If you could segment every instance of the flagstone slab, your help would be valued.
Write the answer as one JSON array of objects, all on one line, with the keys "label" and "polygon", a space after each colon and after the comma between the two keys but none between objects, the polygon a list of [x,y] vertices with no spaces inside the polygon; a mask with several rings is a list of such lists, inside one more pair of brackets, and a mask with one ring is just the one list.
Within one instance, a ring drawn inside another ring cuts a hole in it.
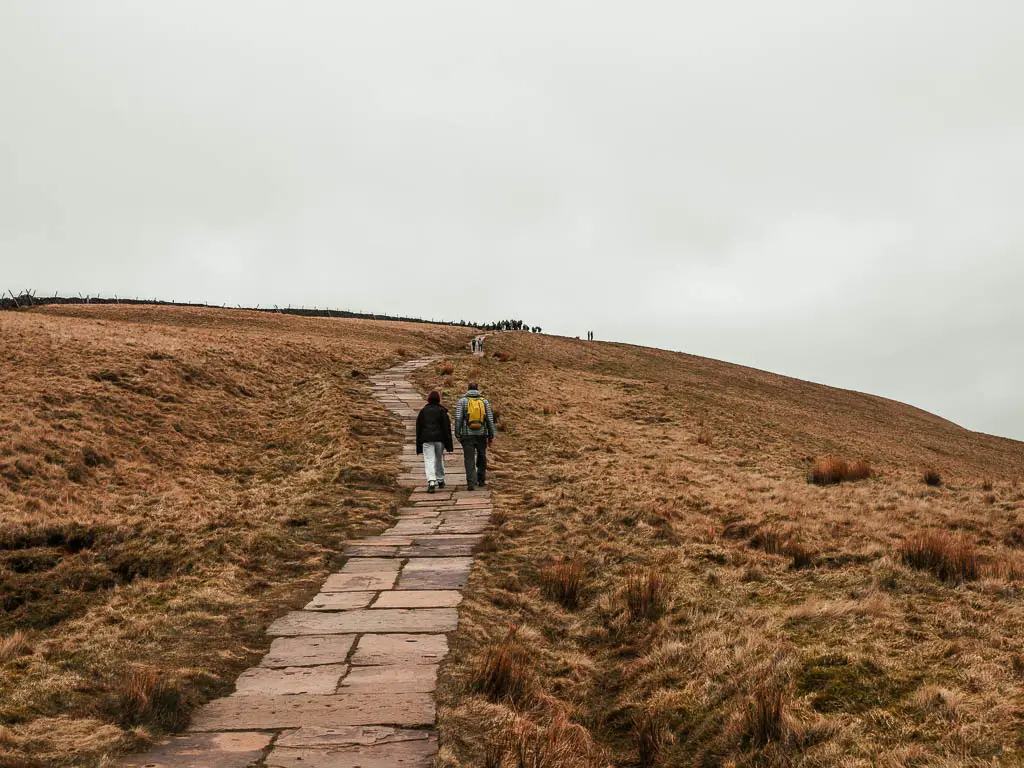
[{"label": "flagstone slab", "polygon": [[326,695],[335,693],[341,679],[349,668],[343,664],[321,666],[291,667],[276,669],[257,667],[244,671],[237,681],[234,696],[250,696],[259,695],[268,696],[306,694]]},{"label": "flagstone slab", "polygon": [[350,544],[355,544],[368,547],[373,546],[387,547],[407,545],[414,543],[414,537],[386,536],[382,535],[351,541]]},{"label": "flagstone slab", "polygon": [[480,534],[430,534],[413,538],[410,544],[418,546],[429,546],[437,544],[441,545],[456,544],[466,544],[473,545],[482,541],[484,536]]},{"label": "flagstone slab", "polygon": [[413,546],[400,548],[397,554],[401,557],[458,557],[471,555],[475,545],[469,544],[451,544],[449,545]]},{"label": "flagstone slab", "polygon": [[338,692],[358,692],[386,694],[399,693],[432,692],[436,689],[438,665],[417,665],[399,664],[395,665],[361,666],[353,668],[340,683]]},{"label": "flagstone slab", "polygon": [[431,494],[426,492],[415,492],[410,495],[409,500],[414,503],[420,502],[441,501],[447,501],[451,499],[450,493],[444,492]]},{"label": "flagstone slab", "polygon": [[447,533],[455,534],[464,533],[468,534],[477,533],[481,533],[487,529],[489,522],[481,522],[479,523],[463,523],[451,525],[443,525],[436,529],[438,533],[444,534]]},{"label": "flagstone slab", "polygon": [[423,590],[460,590],[465,587],[468,577],[468,572],[450,571],[419,571],[401,575],[395,590],[406,590],[410,591]]},{"label": "flagstone slab", "polygon": [[375,573],[356,573],[345,574],[337,573],[330,575],[321,587],[321,592],[354,592],[377,591],[391,589],[394,585],[398,570]]},{"label": "flagstone slab", "polygon": [[276,638],[272,643],[270,649],[261,662],[261,667],[282,668],[305,666],[328,665],[344,663],[356,640],[356,634],[338,635],[291,637]]},{"label": "flagstone slab", "polygon": [[351,660],[352,666],[385,665],[403,664],[405,665],[438,664],[448,652],[448,643],[446,635],[368,634],[360,638]]},{"label": "flagstone slab", "polygon": [[404,517],[399,519],[397,523],[388,530],[391,534],[415,536],[432,533],[442,522],[438,515],[429,517]]},{"label": "flagstone slab", "polygon": [[245,730],[271,730],[309,726],[334,727],[353,725],[391,725],[412,727],[433,725],[435,718],[435,704],[431,695],[424,693],[398,693],[387,696],[378,696],[371,694],[347,693],[331,695],[248,696],[230,697],[214,700],[197,711],[188,730],[195,732]]},{"label": "flagstone slab", "polygon": [[370,610],[389,608],[419,608],[442,607],[454,607],[460,604],[462,600],[462,594],[455,590],[408,590],[404,591],[382,591]]},{"label": "flagstone slab", "polygon": [[119,763],[120,768],[247,768],[261,759],[265,750],[271,743],[274,734],[253,732],[194,734],[172,737],[161,741],[146,753],[127,758]]},{"label": "flagstone slab", "polygon": [[452,608],[426,608],[422,609],[366,609],[335,613],[299,611],[289,613],[272,623],[267,633],[276,636],[315,635],[358,633],[434,633],[455,631],[458,623],[458,612]]},{"label": "flagstone slab", "polygon": [[419,558],[409,559],[404,566],[402,573],[404,574],[417,571],[436,571],[440,570],[449,571],[463,571],[468,572],[473,563],[473,557],[454,557],[441,559],[429,558]]},{"label": "flagstone slab", "polygon": [[422,558],[410,559],[405,566],[396,586],[396,590],[458,590],[464,587],[472,565],[472,557],[451,557],[447,558]]},{"label": "flagstone slab", "polygon": [[441,516],[441,511],[435,507],[426,507],[422,508],[414,508],[408,512],[402,513],[399,520],[437,518]]},{"label": "flagstone slab", "polygon": [[387,556],[394,557],[400,555],[400,547],[396,546],[363,545],[358,544],[344,546],[343,553],[346,557],[374,557]]},{"label": "flagstone slab", "polygon": [[265,764],[267,768],[432,768],[438,749],[436,737],[428,741],[405,742],[372,746],[362,746],[319,748],[300,748],[276,747],[269,755]]},{"label": "flagstone slab", "polygon": [[275,743],[276,746],[293,748],[310,747],[355,746],[373,746],[393,743],[430,740],[434,735],[431,731],[402,729],[384,726],[349,726],[337,728],[304,727],[294,730],[284,732]]},{"label": "flagstone slab", "polygon": [[341,592],[321,593],[316,596],[304,607],[304,611],[339,611],[366,608],[378,592],[368,591],[370,592]]},{"label": "flagstone slab", "polygon": [[393,572],[396,573],[400,570],[400,564],[393,560],[381,558],[377,560],[371,559],[362,559],[346,562],[340,573],[345,574],[349,574],[360,573],[358,574],[375,573],[381,574]]}]

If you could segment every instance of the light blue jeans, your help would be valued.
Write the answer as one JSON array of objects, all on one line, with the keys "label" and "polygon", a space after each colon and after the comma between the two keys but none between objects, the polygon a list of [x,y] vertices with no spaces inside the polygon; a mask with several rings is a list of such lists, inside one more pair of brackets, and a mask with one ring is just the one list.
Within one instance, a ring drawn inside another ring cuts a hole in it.
[{"label": "light blue jeans", "polygon": [[444,443],[440,442],[426,442],[422,444],[426,478],[428,482],[435,482],[444,481],[445,477],[444,456]]}]

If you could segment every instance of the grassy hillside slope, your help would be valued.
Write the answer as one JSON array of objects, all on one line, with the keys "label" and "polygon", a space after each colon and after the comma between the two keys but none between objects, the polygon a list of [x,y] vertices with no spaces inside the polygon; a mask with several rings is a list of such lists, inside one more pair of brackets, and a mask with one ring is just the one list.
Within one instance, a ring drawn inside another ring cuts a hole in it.
[{"label": "grassy hillside slope", "polygon": [[465,346],[472,331],[436,326],[355,320],[321,320],[209,309],[71,306],[0,315],[0,765],[93,765],[161,729],[181,727],[195,703],[224,690],[264,649],[263,629],[272,618],[299,604],[320,581],[341,541],[360,529],[381,528],[394,511],[399,437],[389,416],[372,400],[365,374],[411,357]]},{"label": "grassy hillside slope", "polygon": [[[835,766],[1024,765],[1024,488],[1024,444],[975,433],[896,402],[685,355],[626,346],[517,334],[491,336],[485,360],[456,359],[453,375],[424,370],[421,385],[444,387],[449,402],[469,377],[477,378],[502,416],[492,478],[499,526],[484,547],[469,585],[442,692],[442,765],[449,766]],[[807,481],[818,458],[870,462],[871,477],[824,487]],[[939,485],[926,485],[924,472],[936,474]]]}]

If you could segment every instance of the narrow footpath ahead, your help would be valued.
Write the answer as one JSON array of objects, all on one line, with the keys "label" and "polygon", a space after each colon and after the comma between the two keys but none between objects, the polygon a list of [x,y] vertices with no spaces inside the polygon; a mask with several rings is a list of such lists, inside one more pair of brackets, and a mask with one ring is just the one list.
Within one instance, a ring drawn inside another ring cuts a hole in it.
[{"label": "narrow footpath ahead", "polygon": [[446,457],[448,487],[430,495],[424,486],[421,458],[415,454],[415,418],[424,400],[407,378],[433,359],[407,362],[371,379],[375,396],[404,422],[405,437],[400,484],[413,489],[408,506],[401,509],[398,522],[383,534],[350,542],[344,550],[347,560],[340,571],[331,575],[304,610],[290,613],[273,622],[268,631],[275,639],[261,663],[240,675],[233,695],[209,703],[197,712],[187,733],[168,740],[149,753],[123,761],[124,768],[394,768],[428,768],[437,752],[434,693],[439,665],[449,649],[447,635],[458,627],[457,607],[472,564],[472,551],[482,538],[492,511],[488,490],[466,491],[461,452]]}]

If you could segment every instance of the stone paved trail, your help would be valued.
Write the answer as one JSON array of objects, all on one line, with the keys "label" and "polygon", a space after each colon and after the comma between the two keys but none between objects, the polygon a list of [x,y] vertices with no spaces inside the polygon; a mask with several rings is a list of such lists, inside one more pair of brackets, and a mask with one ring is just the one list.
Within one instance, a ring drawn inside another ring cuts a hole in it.
[{"label": "stone paved trail", "polygon": [[466,491],[461,452],[446,457],[447,487],[431,495],[425,491],[421,458],[415,454],[415,418],[424,400],[406,377],[433,359],[407,362],[371,379],[376,397],[404,421],[405,437],[400,484],[413,489],[408,506],[401,509],[397,523],[383,534],[349,542],[344,551],[348,559],[340,571],[331,575],[306,607],[277,619],[267,631],[275,639],[261,663],[240,675],[233,695],[209,703],[197,712],[186,734],[166,740],[149,753],[122,761],[123,768],[393,768],[419,768],[432,765],[437,749],[434,694],[439,664],[448,650],[447,634],[457,629],[460,596],[472,564],[472,550],[481,541],[492,511],[488,490]]}]

